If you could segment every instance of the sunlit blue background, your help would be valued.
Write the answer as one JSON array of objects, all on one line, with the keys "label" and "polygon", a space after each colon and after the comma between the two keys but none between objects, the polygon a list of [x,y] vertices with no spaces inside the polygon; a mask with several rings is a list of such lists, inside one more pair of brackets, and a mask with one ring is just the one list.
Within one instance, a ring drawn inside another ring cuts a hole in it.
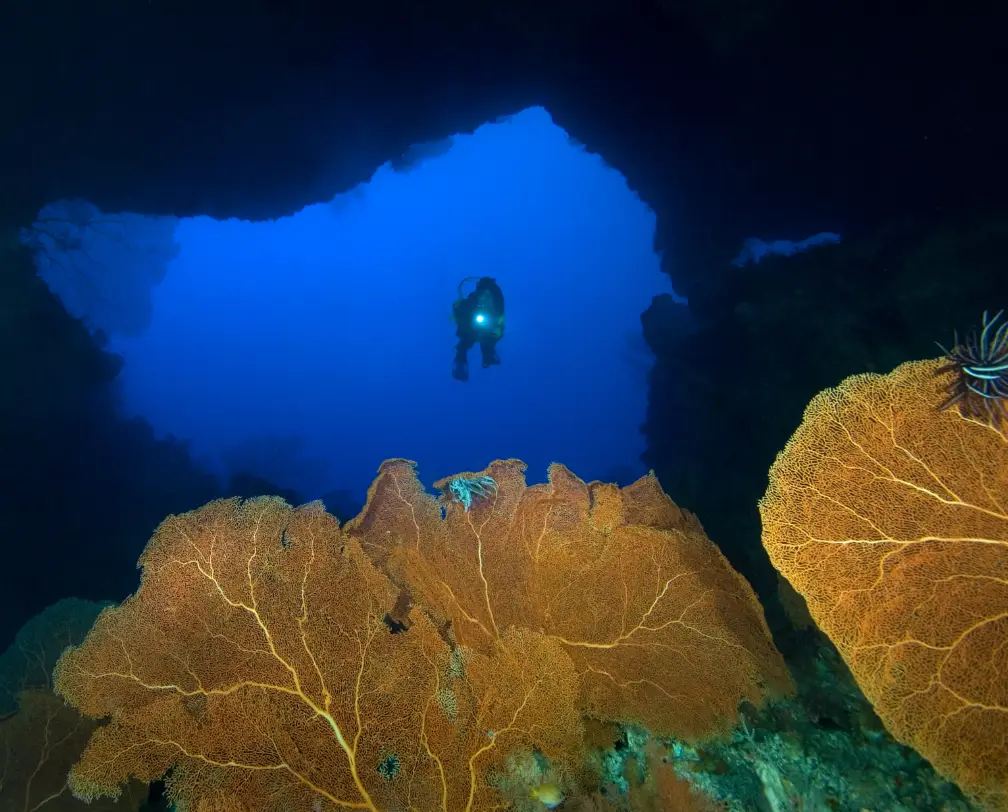
[{"label": "sunlit blue background", "polygon": [[[655,294],[672,291],[652,247],[655,218],[615,171],[571,142],[539,107],[453,139],[448,150],[399,172],[385,165],[367,185],[278,221],[255,223],[198,218],[176,221],[96,215],[105,227],[79,227],[81,245],[65,238],[45,247],[62,260],[42,259],[40,273],[74,313],[105,332],[126,363],[121,378],[124,411],[145,417],[159,434],[187,439],[195,457],[222,475],[241,471],[268,478],[309,498],[342,488],[361,498],[382,459],[401,456],[418,461],[424,482],[463,470],[478,470],[495,457],[518,457],[528,462],[530,481],[541,481],[551,460],[562,461],[583,478],[625,479],[644,472],[639,461],[650,355],[642,339],[640,316]],[[507,299],[507,331],[498,348],[502,366],[481,370],[478,347],[470,352],[471,379],[463,384],[450,377],[455,340],[450,308],[462,276],[496,276]],[[54,224],[61,220],[59,203],[47,211]]]}]

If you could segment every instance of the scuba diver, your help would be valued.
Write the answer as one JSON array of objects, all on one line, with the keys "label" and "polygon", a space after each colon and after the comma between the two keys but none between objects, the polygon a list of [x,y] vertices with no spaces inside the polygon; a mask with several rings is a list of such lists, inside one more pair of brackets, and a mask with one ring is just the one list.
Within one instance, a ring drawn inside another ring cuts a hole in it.
[{"label": "scuba diver", "polygon": [[[456,349],[452,375],[456,380],[468,381],[468,351],[476,342],[480,345],[483,369],[501,363],[495,348],[503,334],[505,323],[504,301],[502,291],[494,279],[490,277],[467,277],[460,282],[458,288],[458,298],[453,305],[453,317],[457,327],[456,334],[459,339]],[[476,281],[475,289],[465,297],[462,292],[464,285],[471,281]]]}]

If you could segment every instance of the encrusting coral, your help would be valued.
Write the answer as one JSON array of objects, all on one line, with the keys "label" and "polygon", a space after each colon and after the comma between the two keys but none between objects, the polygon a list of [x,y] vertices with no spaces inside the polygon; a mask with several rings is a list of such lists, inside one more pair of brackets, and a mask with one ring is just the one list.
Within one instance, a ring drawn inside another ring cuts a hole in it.
[{"label": "encrusting coral", "polygon": [[941,360],[905,363],[888,375],[856,375],[812,399],[801,426],[771,467],[769,488],[760,505],[764,544],[774,565],[806,600],[813,619],[836,645],[862,690],[894,737],[914,747],[940,771],[990,809],[1008,810],[1008,436],[990,421],[939,408],[946,398]]},{"label": "encrusting coral", "polygon": [[[69,777],[75,795],[86,799],[115,794],[131,775],[147,781],[169,773],[168,790],[178,809],[356,809],[483,810],[503,803],[487,776],[505,769],[509,753],[534,749],[555,765],[559,775],[573,775],[582,754],[583,714],[634,720],[680,735],[699,737],[731,728],[740,702],[790,690],[791,682],[748,583],[732,570],[692,517],[675,509],[651,477],[625,489],[581,482],[559,465],[551,468],[551,484],[527,487],[518,461],[496,462],[480,475],[494,478],[497,490],[469,507],[425,494],[408,462],[384,463],[362,514],[342,530],[317,502],[294,510],[280,499],[221,500],[163,522],[143,553],[141,588],[120,606],[103,611],[85,641],[62,656],[54,678],[57,691],[90,718],[107,717]],[[401,633],[392,633],[391,610],[404,611],[404,589],[415,603]]]}]

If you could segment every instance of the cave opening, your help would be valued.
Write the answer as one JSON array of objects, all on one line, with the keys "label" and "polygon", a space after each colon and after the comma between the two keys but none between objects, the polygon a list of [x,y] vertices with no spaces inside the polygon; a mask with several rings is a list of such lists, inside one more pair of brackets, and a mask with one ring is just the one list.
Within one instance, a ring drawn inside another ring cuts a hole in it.
[{"label": "cave opening", "polygon": [[[264,222],[94,214],[88,227],[56,229],[82,219],[71,204],[47,206],[34,233],[41,275],[73,315],[109,337],[108,347],[124,359],[118,382],[123,413],[149,421],[158,436],[184,440],[195,458],[224,481],[240,473],[308,498],[322,497],[342,514],[361,501],[379,463],[390,456],[414,459],[425,482],[462,470],[478,470],[493,458],[519,457],[529,463],[529,480],[542,481],[550,462],[560,459],[583,478],[625,482],[645,472],[641,458],[651,355],[642,335],[640,316],[655,295],[672,291],[654,248],[655,216],[619,174],[568,136],[540,106],[440,141],[419,145],[378,169],[368,183],[290,216]],[[455,341],[452,306],[461,279],[476,275],[497,278],[506,296],[507,328],[499,346],[501,366],[482,369],[478,346],[470,352],[471,378],[464,384],[450,377]]]}]

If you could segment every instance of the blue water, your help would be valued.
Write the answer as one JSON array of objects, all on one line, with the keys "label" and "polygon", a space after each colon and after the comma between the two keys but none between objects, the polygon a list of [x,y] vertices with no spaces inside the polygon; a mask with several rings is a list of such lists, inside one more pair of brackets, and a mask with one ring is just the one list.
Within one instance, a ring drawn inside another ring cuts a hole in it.
[{"label": "blue water", "polygon": [[[529,480],[541,482],[550,461],[561,460],[582,477],[626,480],[639,474],[650,354],[641,336],[640,315],[656,294],[672,291],[652,246],[655,218],[618,173],[571,141],[540,107],[453,138],[448,151],[401,172],[383,166],[366,185],[276,221],[255,223],[194,218],[179,221],[127,219],[133,233],[162,235],[155,248],[83,230],[85,244],[103,252],[101,263],[65,262],[43,274],[55,291],[75,289],[66,273],[88,273],[105,295],[76,303],[77,314],[111,335],[111,347],[126,360],[120,377],[124,411],[147,419],[159,434],[186,439],[196,459],[223,476],[239,471],[259,475],[310,498],[341,488],[361,499],[380,461],[391,456],[417,460],[423,481],[482,466],[495,457],[520,457],[529,464]],[[471,352],[469,382],[454,381],[450,374],[455,341],[451,305],[461,278],[476,275],[495,276],[507,300],[507,330],[498,348],[502,366],[481,370],[478,347]],[[130,263],[115,256],[118,247],[133,261],[134,274],[101,275]],[[174,231],[175,251],[163,241],[167,222]]]}]

